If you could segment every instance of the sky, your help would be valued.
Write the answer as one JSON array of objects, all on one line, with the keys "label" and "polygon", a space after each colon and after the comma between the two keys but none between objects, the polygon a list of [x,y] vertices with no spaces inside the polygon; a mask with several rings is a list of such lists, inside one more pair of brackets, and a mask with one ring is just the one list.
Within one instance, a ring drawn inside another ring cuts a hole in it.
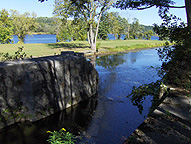
[{"label": "sky", "polygon": [[[46,17],[52,17],[53,15],[52,13],[54,9],[54,0],[49,0],[42,3],[37,0],[0,0],[0,10],[5,9],[9,11],[11,9],[19,11],[20,14],[22,14],[26,12],[31,12],[29,13],[35,12],[37,15],[37,17],[41,17],[39,16]],[[126,10],[120,11],[122,10],[112,8],[112,9],[109,10],[112,11],[119,12],[120,16],[123,17],[127,18],[130,22],[131,23],[133,18],[138,18],[140,24],[149,25],[153,25],[154,23],[159,24],[162,22],[159,16],[158,15],[158,10],[154,7],[149,9],[143,10]],[[185,22],[186,22],[186,13],[184,8],[182,9],[173,9],[172,8],[171,13],[174,14],[179,17]],[[174,0],[176,3],[176,5],[184,5],[184,0]]]}]

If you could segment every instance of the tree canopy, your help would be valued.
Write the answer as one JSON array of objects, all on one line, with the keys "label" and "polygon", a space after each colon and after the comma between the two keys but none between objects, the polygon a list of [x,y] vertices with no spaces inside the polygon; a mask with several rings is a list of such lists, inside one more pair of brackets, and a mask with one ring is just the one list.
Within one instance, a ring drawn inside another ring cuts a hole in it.
[{"label": "tree canopy", "polygon": [[[113,0],[55,0],[55,7],[54,12],[55,16],[65,19],[72,18],[75,20],[81,18],[85,20],[86,24],[87,35],[88,41],[93,52],[96,52],[96,44],[98,33],[99,25],[101,17],[104,11],[108,10],[112,5],[113,4]],[[39,0],[37,1],[43,2],[46,0]]]},{"label": "tree canopy", "polygon": [[11,10],[11,18],[13,22],[14,30],[13,28],[14,34],[16,34],[18,36],[19,42],[24,43],[25,38],[27,34],[31,34],[32,31],[37,27],[37,23],[35,17],[36,19],[36,14],[34,13],[31,14],[27,12],[23,14],[19,14],[19,12],[15,10]]},{"label": "tree canopy", "polygon": [[117,0],[116,5],[115,3],[115,7],[123,9],[133,9],[142,10],[150,8],[155,6],[155,7],[160,9],[169,8],[185,8],[185,6],[174,6],[175,2],[171,0],[120,0],[122,1]]},{"label": "tree canopy", "polygon": [[190,0],[185,0],[185,5],[181,6],[177,6],[175,5],[176,3],[172,0],[117,0],[115,4],[113,5],[117,8],[124,9],[131,9],[142,10],[150,8],[156,6],[154,7],[159,8],[159,17],[160,15],[162,19],[167,16],[167,14],[170,8],[185,8],[186,10],[187,20],[187,24],[190,32],[191,30],[191,4]]},{"label": "tree canopy", "polygon": [[[190,78],[191,70],[191,65],[190,67],[191,59],[191,41],[190,43],[191,37],[191,4],[190,0],[185,0],[185,6],[175,6],[175,2],[171,0],[152,0],[154,1],[148,0],[123,0],[116,2],[115,7],[123,9],[133,9],[142,10],[156,6],[159,10],[159,15],[163,21],[160,26],[156,25],[154,29],[160,38],[164,40],[169,40],[174,43],[173,47],[168,45],[163,48],[159,49],[158,50],[159,57],[162,62],[162,66],[158,72],[161,79],[157,81],[150,84],[146,84],[139,87],[134,87],[130,96],[132,96],[132,101],[142,112],[142,107],[143,101],[147,95],[152,95],[153,97],[152,111],[156,107],[159,99],[159,95],[161,84],[169,85],[178,87],[182,87],[189,90],[191,89],[191,76]],[[174,15],[170,14],[169,9],[171,8],[186,8],[187,19],[187,23],[182,22],[180,18],[179,18]]]},{"label": "tree canopy", "polygon": [[13,34],[13,24],[9,16],[8,10],[7,12],[4,8],[1,12],[0,10],[0,43],[4,44],[7,43],[11,43],[12,36]]}]

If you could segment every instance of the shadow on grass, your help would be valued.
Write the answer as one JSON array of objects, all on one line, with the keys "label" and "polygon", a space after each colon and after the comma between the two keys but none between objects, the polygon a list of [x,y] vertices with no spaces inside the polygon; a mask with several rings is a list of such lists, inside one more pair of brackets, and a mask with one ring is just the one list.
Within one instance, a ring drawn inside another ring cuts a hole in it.
[{"label": "shadow on grass", "polygon": [[81,43],[74,43],[76,44],[68,43],[50,43],[52,44],[48,44],[48,48],[49,47],[52,49],[61,48],[72,49],[76,48],[80,48],[85,49],[83,48],[88,48],[90,47],[86,45]]}]

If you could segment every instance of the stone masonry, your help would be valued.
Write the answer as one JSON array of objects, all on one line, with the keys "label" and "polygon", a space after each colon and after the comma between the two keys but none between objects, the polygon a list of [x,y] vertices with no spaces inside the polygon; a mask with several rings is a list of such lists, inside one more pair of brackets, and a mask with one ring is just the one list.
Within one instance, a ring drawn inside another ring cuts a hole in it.
[{"label": "stone masonry", "polygon": [[81,53],[67,52],[62,52],[61,55],[45,57],[31,59],[19,61],[11,61],[0,63],[0,111],[1,109],[0,118],[0,128],[7,126],[16,122],[28,120],[31,121],[35,121],[43,118],[69,107],[94,95],[97,93],[98,85],[98,73],[92,65]]}]

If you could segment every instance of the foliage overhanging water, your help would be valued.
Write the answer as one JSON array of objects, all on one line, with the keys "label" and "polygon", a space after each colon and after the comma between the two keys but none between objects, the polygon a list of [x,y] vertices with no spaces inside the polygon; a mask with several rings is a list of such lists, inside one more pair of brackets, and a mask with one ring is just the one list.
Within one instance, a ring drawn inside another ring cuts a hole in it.
[{"label": "foliage overhanging water", "polygon": [[127,95],[131,93],[132,86],[139,86],[143,84],[152,82],[158,80],[157,71],[153,67],[157,67],[161,65],[161,63],[157,54],[157,50],[153,49],[147,49],[149,50],[134,51],[127,53],[112,55],[103,56],[96,59],[96,68],[99,74],[100,79],[98,96],[93,98],[73,107],[61,112],[51,116],[43,120],[33,123],[16,124],[1,130],[0,131],[0,143],[9,144],[7,143],[23,144],[27,143],[28,144],[40,144],[47,143],[46,140],[48,137],[47,130],[58,130],[63,127],[67,130],[75,134],[79,132],[83,135],[84,141],[90,143],[122,143],[123,136],[128,137],[145,119],[148,113],[149,108],[151,105],[151,97],[147,98],[144,103],[144,109],[141,116],[137,107],[132,105],[129,98],[126,98]]}]

